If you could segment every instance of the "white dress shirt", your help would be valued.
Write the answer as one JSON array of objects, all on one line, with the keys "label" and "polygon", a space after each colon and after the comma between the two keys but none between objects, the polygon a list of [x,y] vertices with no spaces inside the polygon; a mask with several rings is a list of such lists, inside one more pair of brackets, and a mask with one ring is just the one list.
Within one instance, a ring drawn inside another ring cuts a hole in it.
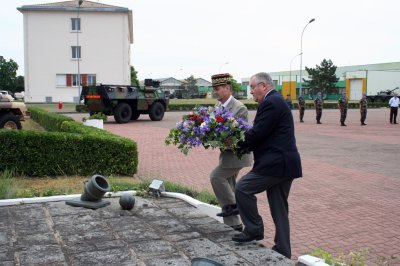
[{"label": "white dress shirt", "polygon": [[391,107],[399,107],[400,101],[398,97],[392,97],[389,101],[390,108]]}]

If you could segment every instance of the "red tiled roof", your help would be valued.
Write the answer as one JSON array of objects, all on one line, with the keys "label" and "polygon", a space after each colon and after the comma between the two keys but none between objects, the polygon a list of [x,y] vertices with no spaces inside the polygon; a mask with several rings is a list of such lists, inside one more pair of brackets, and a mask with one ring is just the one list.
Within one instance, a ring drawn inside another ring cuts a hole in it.
[{"label": "red tiled roof", "polygon": [[[74,1],[68,1],[49,3],[41,4],[31,5],[29,6],[34,6],[53,7],[74,7],[78,6],[78,1],[76,0]],[[112,8],[119,7],[117,6],[109,5],[97,2],[85,1],[84,0],[80,7],[97,8],[108,8],[106,7]]]}]

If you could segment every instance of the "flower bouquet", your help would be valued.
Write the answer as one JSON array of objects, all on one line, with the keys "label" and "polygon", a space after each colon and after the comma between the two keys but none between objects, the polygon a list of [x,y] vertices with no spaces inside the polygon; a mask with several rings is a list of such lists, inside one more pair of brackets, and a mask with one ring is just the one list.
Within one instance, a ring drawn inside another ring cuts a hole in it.
[{"label": "flower bouquet", "polygon": [[235,118],[230,111],[221,107],[214,107],[199,106],[187,115],[183,115],[182,120],[176,124],[176,127],[171,129],[168,136],[166,137],[165,142],[168,145],[173,144],[179,148],[186,156],[190,149],[201,145],[205,148],[218,148],[223,151],[230,150],[236,154],[239,158],[245,153],[238,149],[238,143],[244,140],[244,133],[252,127],[244,118]]}]

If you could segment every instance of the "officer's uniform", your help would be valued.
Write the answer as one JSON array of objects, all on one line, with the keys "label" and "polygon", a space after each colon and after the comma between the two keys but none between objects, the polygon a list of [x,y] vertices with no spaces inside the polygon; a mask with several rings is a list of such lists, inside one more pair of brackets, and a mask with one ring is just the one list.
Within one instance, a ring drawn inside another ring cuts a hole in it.
[{"label": "officer's uniform", "polygon": [[360,101],[360,110],[361,120],[360,118],[361,125],[366,125],[365,122],[367,114],[367,108],[368,102],[366,98],[362,98]]},{"label": "officer's uniform", "polygon": [[299,96],[298,101],[299,114],[300,122],[304,122],[303,120],[305,109],[305,101],[304,96]]},{"label": "officer's uniform", "polygon": [[340,112],[340,120],[341,126],[346,126],[345,122],[347,115],[348,103],[348,99],[347,101],[346,95],[342,95],[340,99],[338,100],[338,104]]},{"label": "officer's uniform", "polygon": [[316,99],[315,98],[314,103],[316,111],[316,118],[317,124],[323,124],[320,121],[322,116],[323,100],[321,95],[318,95]]}]

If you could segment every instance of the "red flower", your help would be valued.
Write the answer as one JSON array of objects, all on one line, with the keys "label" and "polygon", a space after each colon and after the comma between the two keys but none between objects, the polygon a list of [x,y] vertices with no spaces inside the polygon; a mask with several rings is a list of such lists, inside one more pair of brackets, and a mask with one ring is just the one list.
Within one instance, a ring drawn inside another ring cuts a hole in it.
[{"label": "red flower", "polygon": [[224,122],[224,121],[223,117],[218,115],[218,116],[215,117],[216,120],[220,123]]},{"label": "red flower", "polygon": [[193,115],[189,115],[189,119],[193,121],[195,121],[197,119],[197,115],[195,114],[191,114]]},{"label": "red flower", "polygon": [[200,124],[202,124],[204,121],[201,117],[197,117],[196,121]]}]

